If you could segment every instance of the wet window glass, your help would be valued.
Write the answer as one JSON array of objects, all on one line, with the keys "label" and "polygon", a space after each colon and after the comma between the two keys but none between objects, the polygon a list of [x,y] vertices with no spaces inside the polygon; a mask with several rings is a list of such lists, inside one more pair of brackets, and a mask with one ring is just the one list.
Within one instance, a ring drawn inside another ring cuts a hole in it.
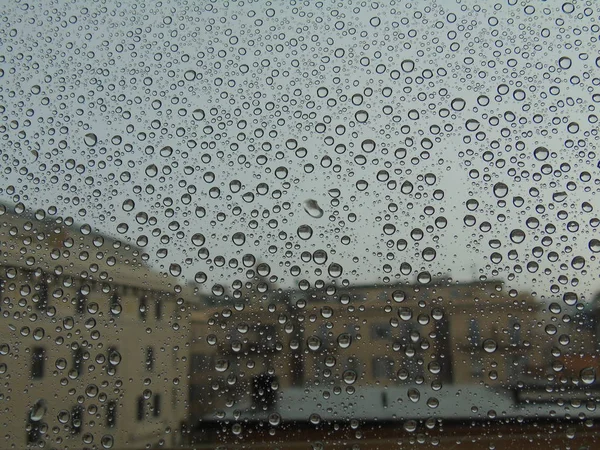
[{"label": "wet window glass", "polygon": [[286,448],[598,448],[600,332],[600,167],[598,125],[600,101],[600,5],[590,0],[309,1],[210,0],[129,2],[84,0],[75,2],[4,2],[0,22],[0,418],[3,449]]}]

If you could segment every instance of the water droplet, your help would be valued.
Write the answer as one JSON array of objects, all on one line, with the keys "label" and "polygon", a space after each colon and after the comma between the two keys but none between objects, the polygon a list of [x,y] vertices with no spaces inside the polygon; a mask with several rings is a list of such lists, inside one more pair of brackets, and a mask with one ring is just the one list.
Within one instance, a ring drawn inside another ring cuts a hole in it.
[{"label": "water droplet", "polygon": [[594,253],[596,253],[600,252],[600,240],[598,239],[591,239],[588,244],[589,249]]},{"label": "water droplet", "polygon": [[438,407],[439,405],[439,401],[437,398],[433,397],[432,397],[428,399],[426,403],[429,408],[434,409]]},{"label": "water droplet", "polygon": [[360,110],[355,113],[355,118],[357,122],[361,123],[365,123],[368,121],[369,115],[367,111],[363,110]]},{"label": "water droplet", "polygon": [[414,388],[410,388],[407,393],[408,397],[413,403],[417,403],[420,399],[420,392],[418,389]]},{"label": "water droplet", "polygon": [[323,306],[321,309],[321,314],[323,318],[328,319],[332,317],[333,315],[333,310],[331,307],[327,306]]},{"label": "water droplet", "polygon": [[315,336],[310,336],[307,340],[307,345],[310,350],[315,351],[319,350],[321,346],[322,343],[319,337]]},{"label": "water droplet", "polygon": [[406,298],[406,294],[404,291],[400,290],[397,290],[392,293],[392,298],[395,302],[399,303],[403,302]]},{"label": "water droplet", "polygon": [[312,228],[308,225],[304,224],[305,225],[300,225],[297,230],[297,234],[299,238],[303,240],[307,240],[311,238],[313,234],[313,232]]},{"label": "water droplet", "polygon": [[537,147],[534,151],[534,156],[537,160],[541,161],[545,161],[548,157],[550,152],[547,148],[543,147]]},{"label": "water droplet", "polygon": [[329,275],[333,278],[337,278],[341,276],[343,272],[343,269],[341,265],[337,263],[331,263],[329,266],[328,271]]},{"label": "water droplet", "polygon": [[376,144],[374,140],[370,139],[365,139],[361,144],[361,146],[362,150],[366,153],[370,153],[374,151],[376,147]]},{"label": "water droplet", "polygon": [[343,349],[345,349],[349,348],[352,342],[352,336],[348,333],[342,333],[338,336],[337,340],[338,346]]},{"label": "water droplet", "polygon": [[510,236],[511,241],[517,244],[522,243],[525,239],[526,235],[524,231],[520,229],[515,229],[511,231]]},{"label": "water droplet", "polygon": [[103,435],[101,439],[101,443],[102,447],[106,449],[110,449],[113,447],[114,443],[114,439],[112,435]]},{"label": "water droplet", "polygon": [[424,260],[429,262],[434,260],[436,257],[436,250],[431,247],[426,247],[422,252],[422,256]]},{"label": "water droplet", "polygon": [[451,101],[451,107],[456,111],[461,111],[465,108],[466,104],[465,100],[461,98],[456,98]]},{"label": "water droplet", "polygon": [[215,367],[216,371],[221,372],[225,372],[229,367],[229,362],[227,359],[223,358],[218,358],[215,362]]},{"label": "water droplet", "polygon": [[321,209],[316,200],[310,199],[305,201],[303,205],[305,210],[311,217],[316,218],[320,218],[322,217],[324,213],[322,209]]},{"label": "water droplet", "polygon": [[561,69],[565,69],[565,70],[570,68],[572,64],[572,60],[568,57],[564,56],[565,57],[561,57],[558,61],[558,63]]},{"label": "water droplet", "polygon": [[121,355],[118,351],[113,349],[109,354],[109,363],[114,366],[116,366],[120,364],[121,360]]},{"label": "water droplet", "polygon": [[43,399],[38,399],[34,404],[30,412],[30,419],[35,422],[41,421],[47,411],[47,404],[45,400]]},{"label": "water droplet", "polygon": [[403,72],[409,73],[413,71],[415,67],[415,62],[412,60],[403,60],[401,63],[401,68]]},{"label": "water droplet", "polygon": [[180,265],[176,263],[172,263],[169,267],[169,272],[172,276],[177,277],[181,275],[182,271],[182,269]]},{"label": "water droplet", "polygon": [[244,245],[246,238],[245,234],[241,232],[235,232],[232,237],[232,241],[235,245],[240,246]]},{"label": "water droplet", "polygon": [[417,421],[412,419],[404,422],[403,426],[404,430],[410,433],[416,431],[417,427]]},{"label": "water droplet", "polygon": [[343,380],[345,384],[351,385],[355,383],[358,377],[356,372],[353,370],[347,370],[343,372],[342,377]]},{"label": "water droplet", "polygon": [[279,425],[281,421],[281,417],[280,415],[276,413],[273,413],[269,415],[268,420],[270,425],[273,426],[277,426]]},{"label": "water droplet", "polygon": [[92,133],[87,133],[84,137],[84,142],[87,146],[91,147],[95,146],[97,142],[97,138],[96,134]]},{"label": "water droplet", "polygon": [[205,117],[205,113],[203,109],[195,109],[192,113],[192,118],[193,116],[194,120],[199,121],[203,120]]},{"label": "water droplet", "polygon": [[584,384],[589,385],[593,384],[595,381],[595,369],[592,367],[587,367],[589,368],[585,368],[580,371],[580,376],[581,380]]},{"label": "water droplet", "polygon": [[508,187],[505,183],[499,182],[494,185],[493,190],[495,196],[499,198],[501,198],[505,197],[508,193]]},{"label": "water droplet", "polygon": [[483,349],[488,353],[494,353],[497,349],[497,344],[495,340],[491,339],[485,339],[483,343]]}]

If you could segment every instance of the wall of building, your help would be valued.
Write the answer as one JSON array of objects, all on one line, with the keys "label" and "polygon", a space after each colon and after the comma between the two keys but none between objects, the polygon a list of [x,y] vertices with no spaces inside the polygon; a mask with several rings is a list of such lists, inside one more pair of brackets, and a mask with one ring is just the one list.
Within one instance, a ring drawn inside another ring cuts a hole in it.
[{"label": "wall of building", "polygon": [[47,446],[78,448],[89,445],[110,445],[114,448],[139,448],[164,442],[169,446],[181,441],[180,427],[187,420],[188,402],[188,366],[190,322],[187,308],[195,293],[190,286],[178,286],[176,280],[155,272],[145,265],[139,249],[106,236],[83,232],[75,225],[14,215],[0,216],[0,275],[1,283],[0,312],[0,366],[3,382],[0,398],[0,425],[4,429],[2,448],[23,448],[45,442]]}]

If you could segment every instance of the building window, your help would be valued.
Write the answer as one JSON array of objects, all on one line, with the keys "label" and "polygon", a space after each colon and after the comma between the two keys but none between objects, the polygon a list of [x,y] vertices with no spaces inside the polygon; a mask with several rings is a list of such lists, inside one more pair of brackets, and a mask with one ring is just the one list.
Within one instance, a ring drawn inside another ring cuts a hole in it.
[{"label": "building window", "polygon": [[143,396],[138,396],[137,401],[137,408],[136,415],[137,421],[141,421],[144,419],[145,411],[144,412],[145,406],[145,400]]},{"label": "building window", "polygon": [[27,444],[35,444],[39,442],[41,438],[41,428],[42,422],[38,421],[34,421],[31,419],[32,411],[27,414],[26,422]]},{"label": "building window", "polygon": [[159,394],[155,394],[153,398],[153,416],[155,417],[159,417],[161,412],[161,395]]},{"label": "building window", "polygon": [[178,392],[177,388],[173,387],[172,390],[172,400],[171,405],[172,403],[172,409],[176,409],[178,401],[177,398],[177,392]]},{"label": "building window", "polygon": [[41,347],[34,347],[32,355],[32,365],[31,374],[33,379],[39,379],[43,378],[44,374],[45,358],[45,349]]},{"label": "building window", "polygon": [[152,346],[150,346],[146,348],[146,366],[147,370],[152,371],[154,367],[154,350]]},{"label": "building window", "polygon": [[82,407],[78,405],[72,409],[71,414],[71,434],[80,434],[82,429],[83,411]]},{"label": "building window", "polygon": [[82,293],[82,289],[80,288],[78,292],[76,297],[75,304],[76,313],[79,314],[84,314],[85,312],[85,306],[87,302],[87,300],[86,296]]},{"label": "building window", "polygon": [[120,354],[115,347],[112,346],[107,349],[107,371],[110,376],[115,375],[117,371],[117,367],[120,362],[121,358]]},{"label": "building window", "polygon": [[106,426],[108,428],[112,428],[116,427],[116,413],[117,405],[116,401],[112,400],[110,401],[109,401],[107,405]]},{"label": "building window", "polygon": [[394,377],[394,362],[392,358],[386,357],[374,357],[372,362],[373,376],[376,379],[381,380],[385,379],[390,380]]},{"label": "building window", "polygon": [[142,296],[139,300],[139,316],[140,320],[144,321],[147,319],[148,307],[148,301],[146,296]]},{"label": "building window", "polygon": [[82,349],[81,348],[77,348],[77,349],[73,351],[73,367],[77,374],[77,376],[81,376],[83,369],[84,357],[84,353]]},{"label": "building window", "polygon": [[479,346],[481,343],[481,335],[479,323],[477,319],[470,319],[469,322],[469,339],[471,343],[471,345],[475,346]]},{"label": "building window", "polygon": [[521,344],[521,327],[519,323],[516,319],[515,320],[514,318],[510,320],[509,325],[509,336],[510,344],[514,346],[517,346]]},{"label": "building window", "polygon": [[43,272],[40,281],[36,287],[37,293],[35,297],[37,297],[36,300],[37,309],[41,311],[45,311],[47,309],[48,305],[49,289],[49,285],[47,277]]},{"label": "building window", "polygon": [[372,327],[371,331],[372,339],[386,339],[390,337],[391,331],[389,326],[385,324],[373,324]]},{"label": "building window", "polygon": [[274,407],[276,403],[276,391],[274,391],[272,387],[276,380],[275,376],[263,373],[252,378],[252,400],[254,405],[268,410]]},{"label": "building window", "polygon": [[116,292],[111,295],[110,300],[110,312],[111,316],[117,316],[120,314],[121,310],[121,306],[120,299]]},{"label": "building window", "polygon": [[212,368],[212,363],[211,365],[212,357],[202,354],[193,354],[191,358],[191,367],[193,373],[202,373]]},{"label": "building window", "polygon": [[155,305],[155,316],[156,320],[160,320],[162,319],[163,309],[163,304],[162,299],[157,299]]}]

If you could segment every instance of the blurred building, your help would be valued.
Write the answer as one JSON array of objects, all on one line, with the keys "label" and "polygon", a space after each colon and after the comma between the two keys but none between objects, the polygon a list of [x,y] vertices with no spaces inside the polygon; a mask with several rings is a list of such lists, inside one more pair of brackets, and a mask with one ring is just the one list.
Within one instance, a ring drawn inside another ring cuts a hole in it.
[{"label": "blurred building", "polygon": [[189,335],[190,323],[187,308],[194,294],[191,286],[180,286],[175,279],[151,270],[144,261],[141,249],[96,232],[87,225],[76,225],[72,219],[49,216],[41,210],[34,213],[0,205],[0,277],[1,281],[0,320],[0,369],[3,384],[0,390],[0,424],[3,430],[1,448],[23,448],[43,445],[47,448],[81,448],[89,446],[121,448],[139,448],[162,443],[170,447],[181,441],[181,427],[187,415]]},{"label": "blurred building", "polygon": [[336,395],[357,394],[325,414],[345,416],[343,409],[360,401],[367,402],[371,411],[391,407],[399,388],[426,387],[434,392],[450,386],[483,386],[508,390],[519,389],[544,379],[546,363],[539,347],[538,314],[541,304],[526,293],[508,292],[500,281],[459,283],[448,280],[439,280],[429,285],[327,287],[302,291],[285,291],[273,285],[261,294],[247,286],[247,293],[240,290],[230,297],[212,301],[192,315],[191,379],[190,386],[191,420],[194,425],[220,418],[247,418],[264,419],[275,413],[273,420],[302,416],[300,404],[288,398],[288,405],[278,404],[287,392],[298,391],[298,398],[315,404],[305,410],[304,419],[321,404],[326,407]]}]

